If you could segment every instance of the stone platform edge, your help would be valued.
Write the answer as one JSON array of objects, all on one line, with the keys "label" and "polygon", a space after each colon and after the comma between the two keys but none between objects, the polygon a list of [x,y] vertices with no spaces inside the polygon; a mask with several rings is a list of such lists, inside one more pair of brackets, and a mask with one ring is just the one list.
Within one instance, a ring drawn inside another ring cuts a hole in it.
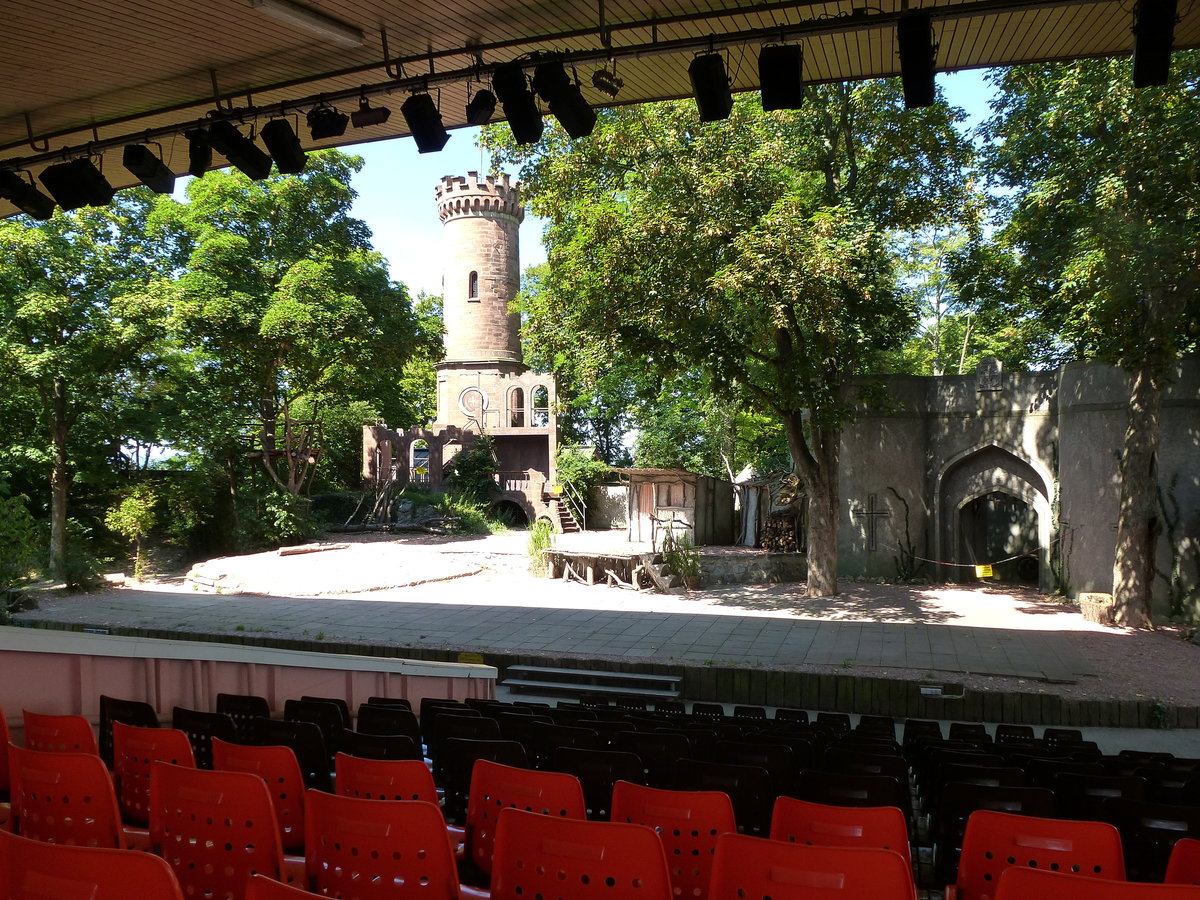
[{"label": "stone platform edge", "polygon": [[922,692],[922,685],[941,684],[954,689],[953,681],[937,682],[837,673],[826,674],[766,668],[648,663],[572,656],[484,652],[426,647],[402,647],[371,643],[273,638],[236,633],[204,633],[26,620],[15,624],[23,627],[202,642],[232,643],[246,646],[458,663],[460,652],[480,656],[503,675],[508,665],[532,665],[679,676],[682,698],[686,700],[892,716],[901,722],[906,718],[1078,727],[1200,729],[1200,708],[1150,700],[1078,700],[1047,693],[963,689],[960,696],[932,696]]}]

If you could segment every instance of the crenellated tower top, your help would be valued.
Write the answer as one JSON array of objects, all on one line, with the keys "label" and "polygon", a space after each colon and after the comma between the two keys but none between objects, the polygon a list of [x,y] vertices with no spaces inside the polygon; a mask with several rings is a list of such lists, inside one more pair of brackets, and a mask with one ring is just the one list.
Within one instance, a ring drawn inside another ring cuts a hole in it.
[{"label": "crenellated tower top", "polygon": [[477,172],[469,172],[467,176],[443,176],[441,183],[436,188],[439,218],[444,223],[454,218],[473,216],[507,216],[519,223],[524,219],[524,209],[521,203],[519,183],[511,181],[509,174],[503,174],[498,178],[491,175],[481,178]]}]

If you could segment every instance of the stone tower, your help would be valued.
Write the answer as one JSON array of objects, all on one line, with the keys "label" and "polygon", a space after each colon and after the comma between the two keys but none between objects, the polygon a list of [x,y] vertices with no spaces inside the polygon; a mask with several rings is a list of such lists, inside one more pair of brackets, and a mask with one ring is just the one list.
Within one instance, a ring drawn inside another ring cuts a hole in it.
[{"label": "stone tower", "polygon": [[524,216],[518,185],[511,183],[508,175],[482,178],[474,171],[466,177],[446,175],[436,189],[439,218],[443,224],[444,259],[443,312],[445,335],[445,357],[438,365],[437,422],[466,427],[473,422],[490,431],[509,424],[501,414],[505,398],[489,388],[499,387],[496,381],[524,374],[519,332],[519,315],[508,308],[518,291],[520,274],[518,228]]}]

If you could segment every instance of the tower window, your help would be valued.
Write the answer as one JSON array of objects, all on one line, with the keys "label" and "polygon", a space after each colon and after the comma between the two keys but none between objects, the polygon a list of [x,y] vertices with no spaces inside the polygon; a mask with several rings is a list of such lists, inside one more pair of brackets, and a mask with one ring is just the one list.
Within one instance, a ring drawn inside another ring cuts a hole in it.
[{"label": "tower window", "polygon": [[468,299],[478,301],[479,295],[478,273],[475,271],[470,271],[468,278]]}]

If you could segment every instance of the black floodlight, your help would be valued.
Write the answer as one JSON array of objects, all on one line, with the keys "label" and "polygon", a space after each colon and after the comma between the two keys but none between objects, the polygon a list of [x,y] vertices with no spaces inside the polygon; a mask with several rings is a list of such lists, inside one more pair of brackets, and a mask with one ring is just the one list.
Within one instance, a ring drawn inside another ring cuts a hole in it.
[{"label": "black floodlight", "polygon": [[616,98],[624,84],[623,80],[617,75],[615,61],[612,69],[602,68],[593,72],[591,79],[593,87],[611,98]]},{"label": "black floodlight", "polygon": [[87,206],[104,206],[110,204],[116,191],[89,158],[79,158],[67,162],[48,167],[40,174],[39,179],[56,202],[65,210],[72,210]]},{"label": "black floodlight", "polygon": [[271,119],[262,128],[260,134],[269,154],[282,174],[298,174],[304,170],[307,158],[299,140],[289,121],[285,119]]},{"label": "black floodlight", "polygon": [[557,61],[547,61],[539,64],[535,69],[532,81],[533,88],[547,104],[551,112],[571,137],[577,139],[591,135],[596,123],[596,115],[583,97],[579,85],[571,80],[561,63]]},{"label": "black floodlight", "polygon": [[349,120],[349,116],[332,107],[326,106],[318,106],[307,114],[307,123],[313,140],[320,140],[343,136],[346,130]]},{"label": "black floodlight", "polygon": [[718,53],[709,53],[695,57],[689,66],[688,71],[701,122],[716,121],[726,119],[730,115],[733,103],[730,84],[722,56]]},{"label": "black floodlight", "polygon": [[441,150],[449,139],[449,135],[445,128],[439,111],[431,95],[427,93],[417,93],[410,96],[401,106],[401,110],[419,153],[437,152]]},{"label": "black floodlight", "polygon": [[351,114],[351,122],[354,128],[363,128],[382,124],[388,121],[391,111],[388,107],[371,107],[365,97],[360,102],[359,109]]},{"label": "black floodlight", "polygon": [[529,144],[536,143],[542,135],[544,124],[533,93],[528,87],[522,67],[519,62],[512,62],[498,67],[493,73],[492,84],[516,140],[520,144]]},{"label": "black floodlight", "polygon": [[488,124],[494,114],[497,101],[496,97],[490,90],[482,89],[477,91],[467,105],[465,114],[467,124],[474,126],[480,126]]},{"label": "black floodlight", "polygon": [[936,47],[933,40],[932,21],[928,14],[917,12],[902,15],[897,22],[897,38],[905,105],[907,109],[927,107],[933,104],[935,96]]},{"label": "black floodlight", "polygon": [[801,108],[803,97],[803,49],[800,44],[788,45],[768,45],[761,48],[758,63],[762,108],[766,111],[786,109],[792,110]]},{"label": "black floodlight", "polygon": [[202,177],[212,166],[212,146],[207,129],[195,129],[184,132],[189,144],[189,159],[188,174],[198,178]]},{"label": "black floodlight", "polygon": [[43,222],[52,216],[55,204],[51,198],[42,193],[32,184],[11,170],[0,170],[0,197],[8,201],[23,213]]},{"label": "black floodlight", "polygon": [[210,125],[209,136],[212,147],[222,154],[229,162],[252,180],[263,180],[271,174],[272,159],[250,139],[245,136],[229,121],[219,120]]},{"label": "black floodlight", "polygon": [[174,189],[176,175],[145,145],[133,144],[123,147],[123,166],[141,182],[159,194],[171,194]]},{"label": "black floodlight", "polygon": [[1135,9],[1135,43],[1132,60],[1133,72],[1133,81],[1135,88],[1167,84],[1169,74],[1176,18],[1176,0],[1138,0]]}]

